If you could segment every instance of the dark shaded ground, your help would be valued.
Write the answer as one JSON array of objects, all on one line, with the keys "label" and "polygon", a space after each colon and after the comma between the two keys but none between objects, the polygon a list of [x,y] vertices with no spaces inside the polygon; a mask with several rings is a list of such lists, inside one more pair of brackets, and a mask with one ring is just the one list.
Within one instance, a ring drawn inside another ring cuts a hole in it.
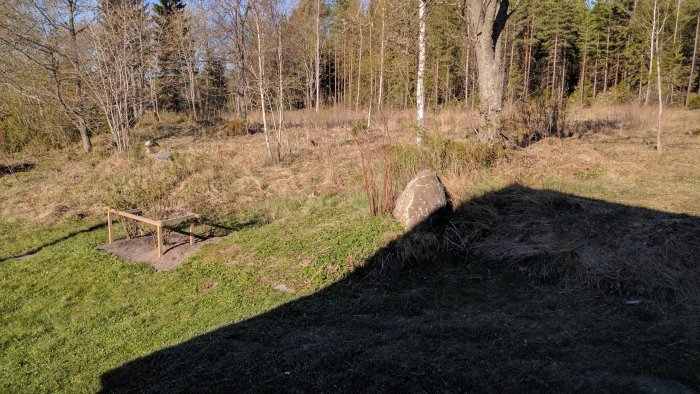
[{"label": "dark shaded ground", "polygon": [[[700,318],[696,301],[651,301],[653,294],[635,297],[564,287],[556,283],[534,285],[521,265],[480,261],[443,249],[439,263],[419,264],[427,248],[442,248],[444,243],[429,242],[410,248],[421,239],[443,239],[453,223],[467,212],[480,212],[474,206],[490,200],[496,213],[506,215],[513,197],[525,193],[538,208],[534,212],[551,209],[556,220],[560,208],[571,228],[585,218],[587,227],[596,215],[583,209],[572,217],[570,204],[562,204],[561,198],[581,204],[581,198],[515,187],[481,198],[442,217],[432,218],[431,228],[413,231],[376,253],[373,264],[382,264],[402,256],[407,262],[405,269],[370,280],[360,271],[326,289],[240,323],[230,325],[128,363],[102,376],[105,392],[356,392],[360,391],[495,392],[688,392],[700,389]],[[669,221],[684,223],[679,232],[700,230],[700,218],[609,204],[598,208],[626,216],[613,223],[599,223],[599,228],[611,236],[646,234],[631,224],[647,218],[650,226]],[[490,234],[509,235],[494,228],[484,234],[482,222],[474,242]],[[689,244],[687,252],[697,258],[695,244]],[[649,248],[650,253],[667,253],[665,248]],[[554,238],[561,229],[541,233]],[[558,202],[547,208],[553,194]],[[527,212],[518,212],[517,217],[528,218]],[[605,203],[591,200],[592,207]],[[679,235],[665,232],[664,237]]]}]

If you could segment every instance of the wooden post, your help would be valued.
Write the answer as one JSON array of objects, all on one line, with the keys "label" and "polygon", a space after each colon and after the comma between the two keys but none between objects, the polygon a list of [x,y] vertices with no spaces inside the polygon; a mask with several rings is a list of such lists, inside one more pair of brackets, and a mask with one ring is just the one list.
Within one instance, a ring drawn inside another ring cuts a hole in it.
[{"label": "wooden post", "polygon": [[188,213],[178,217],[165,220],[155,220],[135,214],[141,211],[140,209],[134,209],[127,211],[123,211],[117,210],[107,207],[107,216],[109,243],[113,243],[113,220],[112,215],[116,215],[117,217],[121,217],[125,220],[130,219],[139,222],[149,224],[156,227],[157,249],[158,258],[162,257],[164,253],[164,228],[172,227],[186,221],[190,221],[189,230],[189,239],[190,245],[194,245],[195,241],[194,230],[194,221],[200,219],[200,215],[193,213]]},{"label": "wooden post", "polygon": [[108,242],[109,244],[113,243],[112,221],[111,215],[111,212],[108,208],[107,212],[107,216],[108,234]]},{"label": "wooden post", "polygon": [[163,253],[163,238],[162,227],[159,223],[156,227],[157,237],[157,256],[158,258],[162,257]]}]

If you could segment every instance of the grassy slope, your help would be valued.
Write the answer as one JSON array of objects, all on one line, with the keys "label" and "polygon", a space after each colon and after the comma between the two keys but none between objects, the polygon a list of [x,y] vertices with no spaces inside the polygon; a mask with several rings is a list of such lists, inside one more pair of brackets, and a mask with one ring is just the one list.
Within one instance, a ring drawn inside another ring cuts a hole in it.
[{"label": "grassy slope", "polygon": [[[48,244],[30,259],[0,261],[0,391],[93,391],[100,388],[100,375],[132,360],[201,334],[258,315],[336,281],[398,231],[390,218],[369,218],[363,200],[350,190],[357,190],[351,146],[339,147],[335,157],[324,149],[306,155],[290,166],[244,166],[224,161],[237,149],[238,140],[212,151],[213,140],[182,154],[203,158],[210,152],[221,160],[200,161],[188,181],[204,184],[190,194],[212,201],[235,201],[232,196],[257,196],[245,202],[251,218],[258,208],[267,212],[284,211],[268,224],[244,228],[218,244],[208,246],[175,271],[156,273],[141,265],[126,264],[94,248],[107,238],[103,227],[85,231],[100,222],[89,213],[86,220],[69,219],[75,212],[100,206],[98,185],[110,182],[110,167],[131,168],[123,159],[114,158],[40,164],[35,171],[0,178],[0,198],[7,203],[0,215],[0,260]],[[668,151],[659,158],[647,142],[654,130],[563,140],[548,140],[513,155],[510,161],[460,177],[443,176],[448,188],[459,201],[517,182],[535,188],[544,188],[652,209],[700,215],[700,169],[697,157],[700,137],[688,137],[680,123],[664,136]],[[549,305],[510,303],[511,284],[490,284],[475,290],[477,297],[460,298],[458,290],[471,276],[468,272],[445,272],[451,282],[409,279],[406,289],[389,288],[368,306],[378,315],[406,305],[412,294],[421,294],[415,314],[435,313],[437,294],[454,291],[453,330],[465,330],[461,307],[486,296],[496,299],[466,312],[488,318],[490,308],[502,306],[505,311],[499,324],[517,324],[518,316],[535,307],[531,323],[552,318],[554,312],[575,301],[605,311],[589,332],[590,341],[580,345],[590,350],[570,353],[586,359],[613,346],[618,355],[633,347],[636,363],[627,364],[623,356],[614,360],[622,372],[648,373],[669,358],[673,359],[658,374],[696,385],[700,380],[691,363],[698,361],[692,314],[674,313],[651,319],[643,313],[634,323],[637,331],[651,325],[644,337],[622,333],[626,322],[617,320],[618,310],[588,299],[552,298]],[[587,320],[585,307],[581,312],[552,321],[544,340],[556,344],[559,323],[568,326],[567,341],[577,342],[577,316]],[[414,349],[422,349],[422,340],[444,328],[422,331],[425,321],[416,320],[416,325],[407,326]],[[319,308],[332,308],[334,302],[348,302],[350,309],[361,311],[363,304],[344,291],[341,298],[316,299]],[[246,140],[245,154],[255,156],[264,146],[257,136]],[[284,202],[284,207],[270,207],[270,195],[291,193],[297,197]],[[511,366],[526,368],[507,378],[526,377],[528,349],[519,349],[524,357]],[[572,376],[563,371],[562,382],[585,374],[591,363],[583,364]],[[44,224],[43,212],[56,212],[60,224]],[[317,189],[340,197],[300,198]],[[464,332],[465,341],[483,330],[495,329],[489,325]],[[357,341],[373,333],[375,326],[352,334]],[[682,113],[679,121],[694,124],[698,114]],[[273,290],[280,283],[296,290],[292,295]],[[609,343],[610,331],[626,337],[622,343]],[[16,222],[9,219],[33,214],[35,222]],[[388,330],[399,332],[407,322],[399,319]],[[487,349],[502,342],[497,338],[478,346]],[[344,311],[332,309],[330,317],[342,320]],[[659,357],[645,360],[645,345]],[[78,180],[75,189],[66,188],[67,178]],[[522,341],[522,330],[505,339]],[[294,333],[301,338],[315,323]],[[177,188],[167,205],[181,197]],[[72,215],[61,214],[64,202]],[[339,326],[339,335],[354,326]],[[541,295],[526,293],[523,297],[535,299]],[[624,319],[636,319],[633,313],[624,313]],[[43,188],[37,197],[33,194],[39,184]],[[368,300],[378,295],[369,289]],[[490,359],[483,353],[475,361]],[[347,340],[348,349],[357,345]],[[477,349],[465,348],[467,354]]]},{"label": "grassy slope", "polygon": [[[304,294],[339,279],[353,263],[361,261],[384,241],[384,234],[392,225],[384,218],[368,218],[359,198],[340,198],[318,198],[304,204],[296,203],[300,215],[263,226],[246,228],[217,245],[207,246],[186,264],[175,271],[156,273],[141,264],[127,264],[94,248],[105,240],[105,228],[78,234],[40,251],[32,258],[0,262],[0,285],[3,295],[0,299],[0,392],[94,391],[99,388],[99,376],[127,361],[179,342],[222,325],[251,317],[297,297],[272,289],[276,284],[283,283]],[[2,258],[63,233],[90,227],[90,223],[68,223],[31,236],[32,228],[2,223]],[[294,265],[291,261],[305,261],[303,265]],[[229,264],[212,263],[225,261]]]}]

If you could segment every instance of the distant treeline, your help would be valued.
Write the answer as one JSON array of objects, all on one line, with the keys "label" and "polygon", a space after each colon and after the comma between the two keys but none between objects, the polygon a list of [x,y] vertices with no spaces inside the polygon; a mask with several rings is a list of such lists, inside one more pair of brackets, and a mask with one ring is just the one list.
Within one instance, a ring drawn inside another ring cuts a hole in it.
[{"label": "distant treeline", "polygon": [[[336,106],[365,111],[415,107],[419,65],[419,2],[426,6],[426,52],[422,85],[426,108],[435,110],[445,106],[479,108],[478,37],[471,0],[369,0],[301,0],[290,6],[283,0],[214,0],[186,3],[182,0],[160,0],[151,6],[144,0],[0,0],[0,149],[13,152],[33,143],[59,147],[81,138],[86,152],[91,149],[90,136],[103,130],[111,132],[118,151],[128,149],[130,131],[146,113],[180,112],[199,124],[210,124],[230,114],[245,119],[250,111],[265,108],[270,123],[281,122],[284,110]],[[591,5],[585,0],[511,0],[509,12],[513,12],[499,37],[504,103],[514,103],[540,95],[578,105],[590,105],[602,96],[607,100],[653,102],[660,96],[665,104],[686,105],[700,89],[697,58],[700,23],[700,0],[598,0]]]}]

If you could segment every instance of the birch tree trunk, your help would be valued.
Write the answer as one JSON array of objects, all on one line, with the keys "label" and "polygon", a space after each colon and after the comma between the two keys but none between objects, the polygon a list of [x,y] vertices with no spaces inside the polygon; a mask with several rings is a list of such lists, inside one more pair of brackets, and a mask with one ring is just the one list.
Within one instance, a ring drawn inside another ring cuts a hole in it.
[{"label": "birch tree trunk", "polygon": [[264,87],[264,55],[262,45],[261,33],[259,16],[257,10],[254,10],[255,14],[256,37],[257,41],[257,56],[258,74],[257,76],[260,99],[260,104],[263,124],[263,128],[268,157],[273,160],[272,152],[269,138],[269,134],[266,115],[266,107]]},{"label": "birch tree trunk", "polygon": [[355,108],[356,111],[359,111],[360,94],[361,82],[362,61],[363,41],[363,36],[361,14],[361,7],[358,13],[359,35],[360,35],[359,50],[358,68],[357,85],[356,99]]},{"label": "birch tree trunk", "polygon": [[661,155],[662,149],[661,141],[662,125],[663,107],[662,92],[662,88],[661,71],[659,51],[659,41],[660,32],[658,32],[656,36],[656,64],[657,78],[658,100],[658,115],[657,138],[657,153]]},{"label": "birch tree trunk", "polygon": [[[279,20],[278,31],[278,44],[277,48],[278,62],[278,118],[277,141],[277,160],[279,161],[281,157],[282,134],[284,126],[284,100],[283,77],[283,67],[284,65],[282,55],[282,22]],[[289,151],[289,141],[287,137],[286,144],[286,150]]]},{"label": "birch tree trunk", "polygon": [[320,0],[317,0],[316,24],[315,28],[316,32],[316,39],[315,48],[316,52],[315,67],[315,83],[316,87],[315,106],[315,110],[318,114],[320,106]]},{"label": "birch tree trunk", "polygon": [[696,60],[698,45],[698,38],[700,30],[700,14],[697,15],[695,32],[694,45],[692,59],[688,85],[686,93],[685,107],[689,106],[689,99],[692,87],[695,72]]},{"label": "birch tree trunk", "polygon": [[417,115],[418,129],[416,139],[416,144],[420,146],[423,138],[424,130],[425,100],[424,81],[426,54],[426,0],[419,0],[419,38],[418,36],[419,54],[418,69],[416,93],[417,97]]},{"label": "birch tree trunk", "polygon": [[378,112],[382,110],[383,97],[384,75],[384,70],[385,36],[385,14],[384,1],[382,0],[381,7],[381,33],[380,56],[380,63],[379,80],[378,93],[377,106]]},{"label": "birch tree trunk", "polygon": [[[652,22],[650,38],[650,53],[648,73],[648,80],[646,92],[644,105],[647,106],[649,105],[651,90],[652,80],[653,66],[654,62],[655,40],[656,28],[657,22],[658,4],[658,0],[654,0]],[[661,100],[661,97],[658,98]]]}]

